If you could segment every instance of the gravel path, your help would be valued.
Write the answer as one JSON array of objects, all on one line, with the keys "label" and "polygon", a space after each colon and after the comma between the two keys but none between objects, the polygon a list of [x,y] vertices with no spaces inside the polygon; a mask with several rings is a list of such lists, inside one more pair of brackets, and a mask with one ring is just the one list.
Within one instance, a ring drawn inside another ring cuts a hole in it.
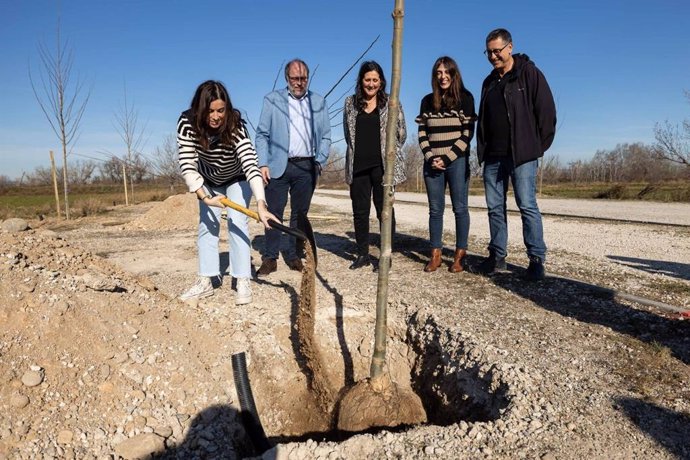
[{"label": "gravel path", "polygon": [[[597,220],[567,218],[545,214],[544,219],[545,240],[551,253],[576,253],[640,270],[690,280],[690,228],[662,225],[643,225],[632,223],[615,223]],[[539,202],[542,211],[574,216],[583,216],[601,218],[624,216],[630,221],[669,222],[680,225],[690,224],[690,204],[647,203],[641,202],[607,202],[587,200],[560,200],[544,199]],[[396,218],[410,228],[423,232],[428,230],[426,197],[422,194],[402,193],[396,195]],[[482,254],[486,253],[484,249],[488,244],[489,227],[486,211],[473,208],[470,212],[471,225],[470,236]],[[516,261],[525,261],[520,216],[512,212],[509,216],[509,246]],[[346,191],[319,190],[314,197],[314,203],[345,209],[351,205]],[[443,228],[448,232],[454,232],[454,222],[448,199]],[[471,197],[471,206],[480,204],[484,197]],[[453,243],[453,238],[447,236],[445,243],[449,248]],[[332,200],[336,197],[342,199],[342,203]]]},{"label": "gravel path", "polygon": [[[539,197],[538,202],[541,212],[545,215],[553,214],[576,217],[588,217],[600,219],[613,219],[627,221],[678,225],[683,226],[690,226],[690,203],[668,203],[641,201],[566,199]],[[426,195],[420,193],[400,192],[395,194],[398,202],[416,203],[427,204]],[[486,209],[485,196],[469,195],[468,202],[470,208]],[[316,195],[348,196],[349,192],[342,190],[318,189]],[[511,195],[508,200],[508,207],[510,211],[519,211]],[[446,206],[450,206],[450,198]]]}]

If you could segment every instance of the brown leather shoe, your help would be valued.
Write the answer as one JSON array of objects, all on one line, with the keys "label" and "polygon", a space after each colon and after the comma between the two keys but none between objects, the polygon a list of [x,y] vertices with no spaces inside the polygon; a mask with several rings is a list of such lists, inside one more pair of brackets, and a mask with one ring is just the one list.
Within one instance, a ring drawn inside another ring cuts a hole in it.
[{"label": "brown leather shoe", "polygon": [[298,271],[302,271],[304,267],[302,262],[300,258],[297,258],[286,261],[287,266],[291,269],[289,270]]},{"label": "brown leather shoe", "polygon": [[449,266],[449,272],[454,273],[458,273],[464,271],[463,260],[466,255],[466,249],[456,249],[455,251],[453,264]]},{"label": "brown leather shoe", "polygon": [[432,272],[436,271],[441,264],[441,248],[434,248],[431,252],[431,258],[427,265],[423,268],[425,272]]},{"label": "brown leather shoe", "polygon": [[276,271],[277,271],[277,259],[267,258],[265,260],[264,258],[260,267],[257,271],[257,276],[265,276]]}]

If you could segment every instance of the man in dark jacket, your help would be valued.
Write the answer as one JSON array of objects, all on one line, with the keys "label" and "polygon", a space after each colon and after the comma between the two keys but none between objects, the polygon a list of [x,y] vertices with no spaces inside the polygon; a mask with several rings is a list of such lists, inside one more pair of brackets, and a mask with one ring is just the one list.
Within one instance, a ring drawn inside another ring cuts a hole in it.
[{"label": "man in dark jacket", "polygon": [[555,105],[551,91],[543,74],[525,54],[512,55],[513,46],[511,34],[506,29],[496,29],[487,35],[485,53],[494,69],[484,81],[482,86],[477,133],[477,148],[479,163],[484,163],[483,176],[490,228],[489,256],[479,265],[479,271],[486,274],[506,271],[507,242],[508,236],[506,197],[509,179],[512,182],[515,198],[521,214],[523,230],[523,237],[529,259],[527,278],[533,280],[544,279],[544,264],[546,253],[541,216],[536,199],[536,176],[538,168],[538,161],[554,140],[556,121]]}]

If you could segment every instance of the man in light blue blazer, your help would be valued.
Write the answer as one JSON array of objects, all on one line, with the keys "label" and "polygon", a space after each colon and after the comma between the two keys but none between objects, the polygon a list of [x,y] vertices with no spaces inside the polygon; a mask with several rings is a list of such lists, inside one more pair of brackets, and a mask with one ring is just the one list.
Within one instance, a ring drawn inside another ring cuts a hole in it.
[{"label": "man in light blue blazer", "polygon": [[[286,88],[272,92],[265,96],[255,140],[260,169],[263,177],[269,211],[282,220],[289,193],[291,206],[290,227],[296,227],[298,216],[308,212],[318,176],[328,160],[331,142],[330,121],[326,102],[323,97],[308,90],[309,70],[305,62],[295,58],[285,66]],[[262,256],[262,265],[256,273],[260,276],[265,276],[277,270],[281,233],[273,229],[267,229]],[[300,271],[304,267],[296,250],[295,237],[290,237],[284,259],[290,269]]]}]

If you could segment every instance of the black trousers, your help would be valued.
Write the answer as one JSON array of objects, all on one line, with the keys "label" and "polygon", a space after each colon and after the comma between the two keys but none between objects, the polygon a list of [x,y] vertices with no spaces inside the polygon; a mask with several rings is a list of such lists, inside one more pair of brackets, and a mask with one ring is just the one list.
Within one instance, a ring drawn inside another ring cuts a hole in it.
[{"label": "black trousers", "polygon": [[[309,210],[311,201],[316,184],[317,176],[316,165],[311,157],[303,160],[289,161],[284,174],[280,177],[271,179],[265,189],[268,210],[278,218],[282,220],[289,194],[291,211],[289,222],[290,227],[296,228],[299,214],[307,214]],[[278,259],[281,240],[281,231],[274,229],[266,229],[265,234],[265,245],[262,258]],[[284,253],[286,261],[294,259],[300,256],[296,251],[296,242],[295,237],[289,235],[287,248]]]},{"label": "black trousers", "polygon": [[[369,254],[369,217],[371,208],[372,196],[377,218],[380,225],[383,202],[383,170],[382,166],[377,166],[354,174],[352,183],[350,186],[350,196],[352,203],[355,237],[359,256]],[[394,210],[392,210],[392,236],[395,236],[395,217]]]}]

